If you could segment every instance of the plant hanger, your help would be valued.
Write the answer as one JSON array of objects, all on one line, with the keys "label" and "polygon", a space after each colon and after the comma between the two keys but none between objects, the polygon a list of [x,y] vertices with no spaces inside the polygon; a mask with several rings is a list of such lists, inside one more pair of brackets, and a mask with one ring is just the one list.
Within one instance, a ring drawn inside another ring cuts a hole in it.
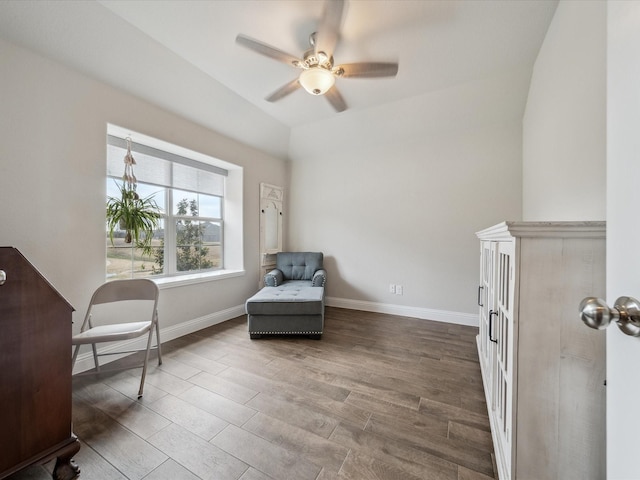
[{"label": "plant hanger", "polygon": [[127,147],[127,151],[124,158],[124,173],[122,178],[124,183],[124,191],[130,191],[135,192],[137,187],[137,180],[135,176],[133,167],[136,163],[131,151],[131,147],[132,141],[131,137],[126,137]]}]

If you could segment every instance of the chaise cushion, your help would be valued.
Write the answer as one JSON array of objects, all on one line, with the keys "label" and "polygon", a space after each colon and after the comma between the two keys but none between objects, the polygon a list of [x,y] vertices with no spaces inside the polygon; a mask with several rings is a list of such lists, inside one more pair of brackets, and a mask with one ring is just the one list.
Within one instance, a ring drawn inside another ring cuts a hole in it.
[{"label": "chaise cushion", "polygon": [[248,299],[245,306],[247,315],[323,315],[324,311],[324,288],[320,287],[310,287],[308,282],[304,281],[292,281],[276,287],[265,287],[252,297]]}]

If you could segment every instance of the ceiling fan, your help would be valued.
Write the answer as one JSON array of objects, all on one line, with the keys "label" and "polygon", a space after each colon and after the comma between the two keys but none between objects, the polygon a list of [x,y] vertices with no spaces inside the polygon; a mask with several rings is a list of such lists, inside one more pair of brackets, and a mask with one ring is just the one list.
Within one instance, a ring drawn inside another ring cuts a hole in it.
[{"label": "ceiling fan", "polygon": [[336,78],[358,78],[391,77],[396,76],[398,69],[398,63],[370,62],[363,62],[334,65],[333,53],[338,41],[340,27],[344,10],[345,0],[327,0],[317,31],[311,34],[309,40],[311,48],[304,53],[302,59],[260,41],[241,34],[236,37],[237,43],[258,53],[288,64],[303,71],[298,77],[281,87],[265,99],[270,102],[274,102],[292,93],[301,87],[312,95],[324,95],[336,111],[341,112],[347,109],[347,105],[342,96],[335,85]]}]

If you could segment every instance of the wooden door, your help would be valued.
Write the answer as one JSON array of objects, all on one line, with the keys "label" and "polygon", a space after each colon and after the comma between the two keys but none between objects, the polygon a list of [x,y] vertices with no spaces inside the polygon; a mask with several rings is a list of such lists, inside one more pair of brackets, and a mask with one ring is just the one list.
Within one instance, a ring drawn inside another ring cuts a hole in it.
[{"label": "wooden door", "polygon": [[[630,296],[640,300],[640,224],[638,220],[640,164],[640,136],[637,129],[640,124],[640,36],[640,2],[607,1],[607,67],[607,239],[606,292],[608,306],[612,306],[618,297]],[[636,452],[640,439],[640,416],[636,412],[640,399],[640,376],[637,369],[640,364],[640,339],[625,335],[613,324],[606,331],[607,396],[606,400],[607,418],[607,478],[611,480],[640,479],[640,463]]]}]

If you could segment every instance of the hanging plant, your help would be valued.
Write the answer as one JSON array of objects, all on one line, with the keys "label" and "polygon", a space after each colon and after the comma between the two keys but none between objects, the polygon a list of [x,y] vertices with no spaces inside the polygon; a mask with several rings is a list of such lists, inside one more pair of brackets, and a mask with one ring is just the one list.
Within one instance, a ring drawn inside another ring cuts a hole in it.
[{"label": "hanging plant", "polygon": [[137,180],[133,172],[134,159],[131,153],[131,139],[127,137],[127,153],[124,158],[125,168],[122,184],[115,183],[120,191],[120,197],[107,197],[106,216],[110,240],[113,246],[115,230],[125,230],[125,243],[133,243],[136,247],[141,249],[145,255],[151,255],[151,243],[154,231],[158,227],[161,216],[161,210],[153,198],[154,194],[141,199],[136,191]]},{"label": "hanging plant", "polygon": [[136,192],[127,190],[123,185],[117,185],[121,193],[121,198],[109,197],[107,201],[106,211],[107,225],[111,242],[113,246],[115,230],[125,230],[125,243],[134,243],[137,248],[141,248],[145,254],[151,254],[151,242],[155,229],[158,227],[162,212],[151,195],[141,199]]}]

